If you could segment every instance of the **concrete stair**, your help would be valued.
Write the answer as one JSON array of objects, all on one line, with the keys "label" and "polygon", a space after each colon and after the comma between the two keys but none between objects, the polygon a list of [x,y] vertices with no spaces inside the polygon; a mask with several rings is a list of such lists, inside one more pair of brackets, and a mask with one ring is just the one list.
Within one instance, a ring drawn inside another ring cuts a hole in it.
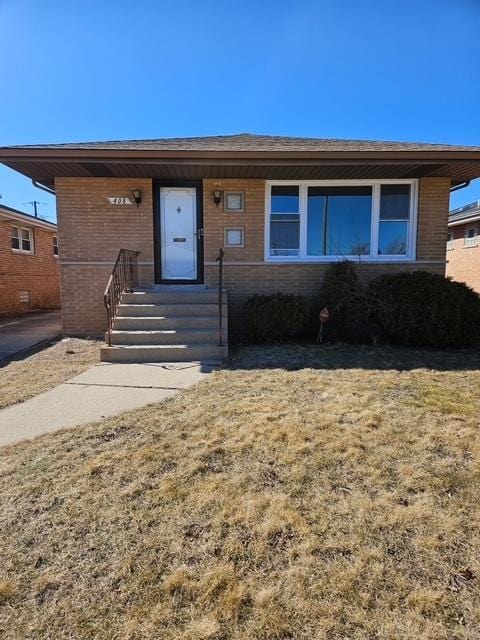
[{"label": "concrete stair", "polygon": [[198,285],[185,287],[173,285],[141,290],[123,294],[112,333],[112,347],[105,346],[101,348],[101,361],[106,362],[171,362],[194,361],[217,362],[226,358],[228,354],[227,305],[227,293],[223,293],[223,305],[222,322],[223,326],[222,347],[219,343],[218,290]]}]

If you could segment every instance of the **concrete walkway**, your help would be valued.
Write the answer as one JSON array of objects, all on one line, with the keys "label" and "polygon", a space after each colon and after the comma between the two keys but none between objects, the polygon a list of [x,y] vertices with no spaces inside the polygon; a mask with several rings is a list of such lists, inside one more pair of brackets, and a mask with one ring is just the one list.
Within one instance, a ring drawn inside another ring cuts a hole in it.
[{"label": "concrete walkway", "polygon": [[196,362],[177,363],[127,364],[102,363],[49,391],[34,397],[22,403],[0,410],[0,447],[26,439],[30,439],[42,434],[99,420],[152,403],[160,402],[180,391],[202,380],[217,367]]},{"label": "concrete walkway", "polygon": [[30,313],[21,317],[4,320],[0,323],[0,361],[11,357],[17,353],[23,351],[32,347],[39,343],[53,339],[61,334],[61,326],[60,311]]}]

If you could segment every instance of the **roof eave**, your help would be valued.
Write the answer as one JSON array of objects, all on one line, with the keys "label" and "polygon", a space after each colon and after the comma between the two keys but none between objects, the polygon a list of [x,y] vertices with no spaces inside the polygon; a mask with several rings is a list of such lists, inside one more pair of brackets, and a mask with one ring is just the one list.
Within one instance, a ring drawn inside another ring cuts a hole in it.
[{"label": "roof eave", "polygon": [[466,217],[455,220],[449,221],[448,224],[449,227],[456,226],[458,226],[472,222],[476,222],[480,220],[480,214],[478,211],[477,213]]},{"label": "roof eave", "polygon": [[154,160],[175,161],[186,160],[190,162],[200,161],[207,158],[208,162],[226,160],[249,161],[262,160],[270,163],[274,159],[297,160],[325,160],[329,161],[346,160],[360,162],[364,160],[377,160],[388,161],[398,160],[402,162],[425,160],[438,162],[471,160],[480,161],[480,151],[414,151],[410,150],[370,151],[234,151],[156,150],[96,149],[41,149],[4,147],[0,149],[0,162],[7,161],[13,162],[30,161],[50,161],[54,159],[58,162],[81,161],[104,162]]},{"label": "roof eave", "polygon": [[2,207],[0,207],[0,219],[9,222],[16,222],[28,226],[39,227],[51,231],[57,231],[57,224],[38,218],[22,212],[18,212],[9,208],[6,210]]}]

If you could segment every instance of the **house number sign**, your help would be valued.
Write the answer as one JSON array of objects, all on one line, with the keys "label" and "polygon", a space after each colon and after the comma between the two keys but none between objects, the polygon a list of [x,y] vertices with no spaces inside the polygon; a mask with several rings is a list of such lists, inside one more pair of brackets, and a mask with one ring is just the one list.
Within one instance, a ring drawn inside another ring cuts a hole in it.
[{"label": "house number sign", "polygon": [[107,199],[111,205],[131,205],[133,204],[130,198],[129,197],[119,196],[114,196],[112,197],[107,197]]}]

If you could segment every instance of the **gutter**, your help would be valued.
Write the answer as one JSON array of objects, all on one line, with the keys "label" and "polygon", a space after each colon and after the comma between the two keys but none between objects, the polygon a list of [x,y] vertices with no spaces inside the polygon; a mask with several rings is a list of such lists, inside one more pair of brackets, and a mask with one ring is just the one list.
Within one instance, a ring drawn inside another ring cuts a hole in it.
[{"label": "gutter", "polygon": [[52,195],[55,195],[55,190],[52,189],[38,182],[34,179],[32,179],[32,185],[37,188],[42,190]]},{"label": "gutter", "polygon": [[469,186],[471,182],[471,180],[467,180],[455,186],[450,188],[450,193],[460,190]]}]

